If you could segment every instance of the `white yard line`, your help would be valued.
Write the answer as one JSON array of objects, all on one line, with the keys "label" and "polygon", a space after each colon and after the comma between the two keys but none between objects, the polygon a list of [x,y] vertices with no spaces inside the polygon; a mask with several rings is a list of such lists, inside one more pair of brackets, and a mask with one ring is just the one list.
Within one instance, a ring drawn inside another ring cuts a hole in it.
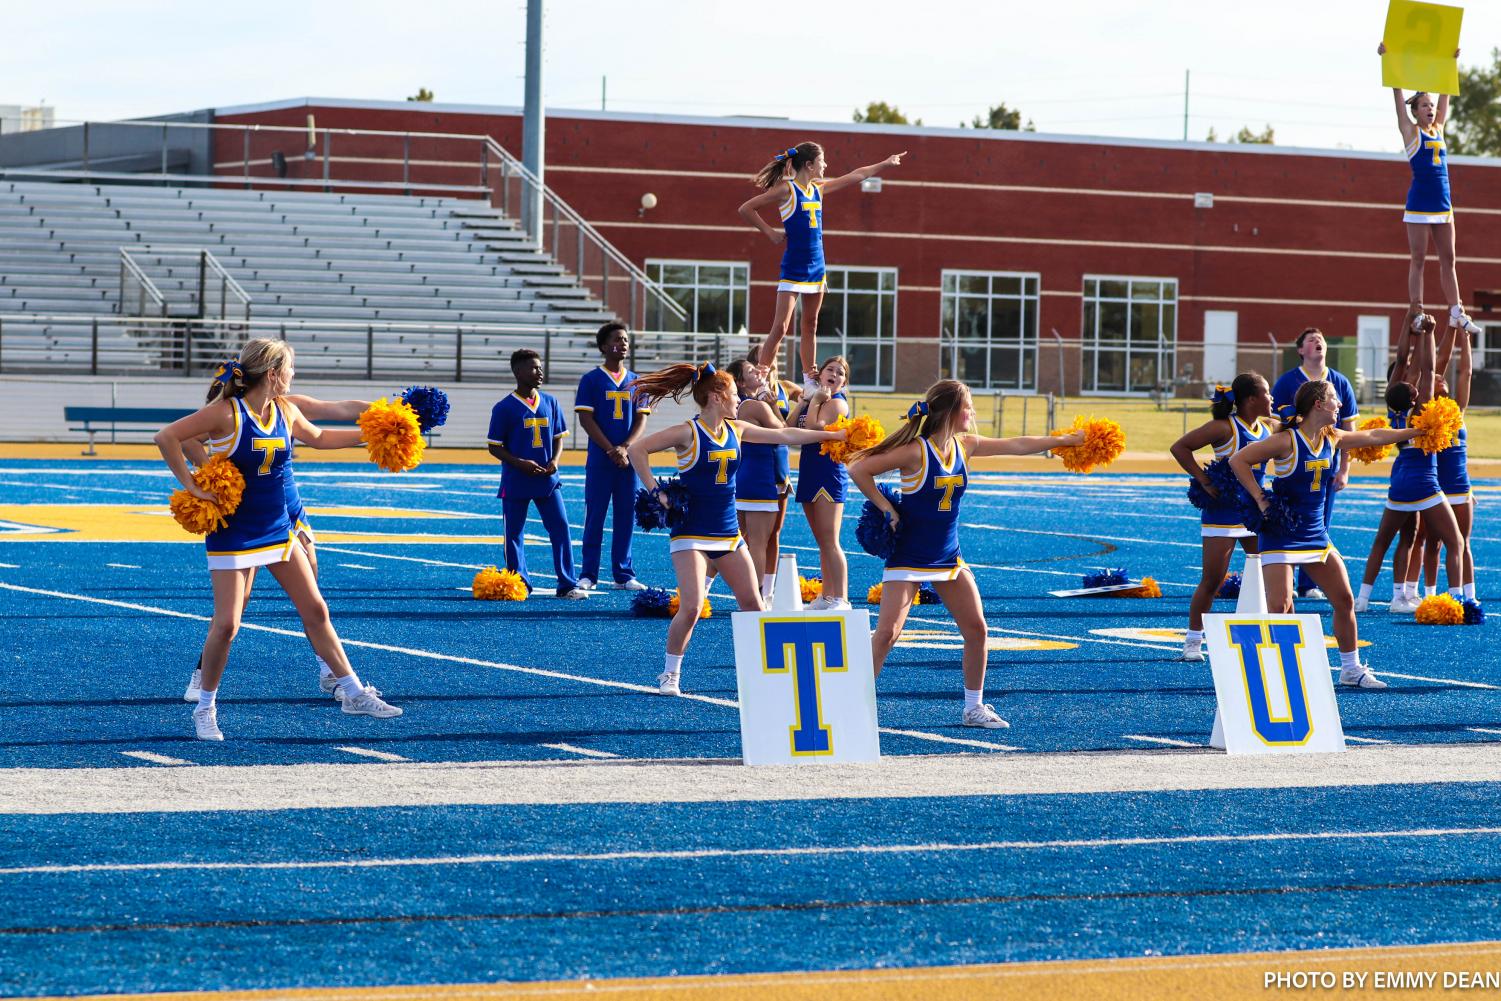
[{"label": "white yard line", "polygon": [[540,746],[590,758],[603,759],[617,759],[621,756],[612,753],[581,747],[566,743],[544,743]]},{"label": "white yard line", "polygon": [[194,765],[194,762],[145,751],[121,751],[120,755],[145,761],[156,764],[172,766],[187,766]]},{"label": "white yard line", "polygon": [[407,762],[411,759],[392,753],[355,746],[335,746],[333,749],[357,756],[369,758],[386,762]]}]

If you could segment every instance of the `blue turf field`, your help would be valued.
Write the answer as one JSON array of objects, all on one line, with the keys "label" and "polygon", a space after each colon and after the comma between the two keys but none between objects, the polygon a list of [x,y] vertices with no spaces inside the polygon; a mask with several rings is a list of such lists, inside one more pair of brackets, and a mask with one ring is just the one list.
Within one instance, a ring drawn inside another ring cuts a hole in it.
[{"label": "blue turf field", "polygon": [[[774,802],[520,805],[6,816],[0,851],[0,993],[380,984],[918,965],[1501,939],[1494,896],[1501,873],[1501,786],[1481,784],[1301,789]],[[667,622],[630,618],[628,594],[607,591],[579,604],[551,599],[546,545],[528,547],[540,591],[526,603],[477,603],[467,593],[475,569],[501,559],[494,468],[433,465],[395,479],[362,466],[297,464],[320,544],[321,583],[355,667],[407,713],[391,722],[344,715],[316,687],[313,661],[293,610],[267,575],[258,584],[219,695],[223,745],[196,742],[182,694],[211,608],[200,543],[104,539],[170,538],[169,477],[157,463],[0,460],[0,610],[10,635],[0,696],[0,767],[174,769],[151,756],[201,765],[354,764],[381,754],[418,762],[737,758],[739,747],[727,597],[721,585],[685,662],[682,700],[650,695]],[[942,607],[918,607],[877,689],[886,755],[991,754],[1027,767],[1026,752],[1136,750],[1206,744],[1215,703],[1207,666],[1171,662],[1184,621],[1198,562],[1197,519],[1178,476],[976,475],[964,502],[964,553],[976,570],[993,635],[987,698],[1014,726],[987,732],[959,727],[958,635]],[[1501,663],[1483,641],[1492,627],[1442,629],[1390,618],[1382,604],[1359,618],[1366,656],[1392,689],[1339,694],[1345,733],[1366,743],[1423,744],[1501,740]],[[1358,478],[1336,507],[1336,540],[1358,579],[1385,485]],[[1104,565],[1161,581],[1163,599],[1055,599],[1044,594]],[[1497,593],[1497,542],[1482,503],[1475,543],[1481,596]],[[670,585],[665,540],[638,534],[635,557],[642,580]],[[847,537],[855,596],[878,579],[878,563],[853,546],[853,504]],[[811,575],[812,540],[795,510],[783,538]],[[564,475],[575,537],[582,519],[581,470]],[[291,868],[204,868],[219,863],[289,863]],[[351,860],[411,862],[351,870]],[[62,524],[80,541],[45,541]]]}]

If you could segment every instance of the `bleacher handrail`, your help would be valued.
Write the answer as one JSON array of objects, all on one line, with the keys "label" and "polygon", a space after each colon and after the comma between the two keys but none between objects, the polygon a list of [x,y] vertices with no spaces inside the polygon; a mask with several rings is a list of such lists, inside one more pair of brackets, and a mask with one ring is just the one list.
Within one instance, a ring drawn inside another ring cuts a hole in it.
[{"label": "bleacher handrail", "polygon": [[130,319],[124,313],[130,299],[127,288],[127,280],[134,280],[140,291],[137,317],[148,317],[145,311],[145,299],[149,298],[158,311],[157,316],[165,316],[167,309],[165,296],[152,280],[131,256],[128,248],[121,246],[120,251],[120,299],[121,319]]}]

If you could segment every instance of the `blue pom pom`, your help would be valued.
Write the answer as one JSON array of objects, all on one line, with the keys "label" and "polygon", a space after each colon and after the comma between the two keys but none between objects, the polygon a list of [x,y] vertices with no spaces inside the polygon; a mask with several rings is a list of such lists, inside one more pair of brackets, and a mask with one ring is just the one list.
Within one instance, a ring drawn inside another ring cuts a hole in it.
[{"label": "blue pom pom", "polygon": [[1297,509],[1288,498],[1274,492],[1269,498],[1269,506],[1263,513],[1255,503],[1248,503],[1243,509],[1244,523],[1248,529],[1259,533],[1268,531],[1283,535],[1293,535],[1305,528],[1310,514]]},{"label": "blue pom pom", "polygon": [[688,515],[689,499],[687,486],[676,477],[657,480],[657,490],[667,494],[671,506],[663,509],[653,492],[638,488],[635,504],[636,521],[639,527],[648,532],[658,528],[672,529],[681,525]]},{"label": "blue pom pom", "polygon": [[941,604],[941,599],[937,591],[931,583],[921,583],[919,587],[918,603],[921,605],[936,605]]},{"label": "blue pom pom", "polygon": [[631,600],[631,613],[638,617],[671,618],[670,603],[673,596],[671,591],[658,587],[651,587],[636,593]]},{"label": "blue pom pom", "polygon": [[1090,588],[1130,584],[1128,576],[1124,568],[1107,569],[1103,568],[1083,575],[1082,588]]},{"label": "blue pom pom", "polygon": [[402,392],[401,397],[416,413],[420,429],[424,432],[443,426],[446,422],[450,408],[449,400],[445,392],[435,387],[421,386],[412,386]]},{"label": "blue pom pom", "polygon": [[[856,529],[856,537],[863,550],[870,555],[882,559],[888,558],[893,552],[896,540],[887,515],[870,500],[866,500],[862,507]],[[884,484],[878,484],[879,491],[900,513],[901,495],[896,489]]]},{"label": "blue pom pom", "polygon": [[1206,476],[1218,494],[1217,498],[1211,496],[1196,478],[1191,478],[1187,494],[1189,502],[1201,510],[1213,507],[1238,507],[1244,503],[1246,497],[1244,489],[1230,468],[1229,460],[1222,458],[1212,462],[1204,468]]},{"label": "blue pom pom", "polygon": [[1462,602],[1465,625],[1479,625],[1485,623],[1485,613],[1483,607],[1475,598],[1465,598]]},{"label": "blue pom pom", "polygon": [[1242,585],[1242,575],[1237,572],[1231,572],[1226,575],[1217,592],[1216,597],[1222,599],[1235,599],[1239,597]]}]

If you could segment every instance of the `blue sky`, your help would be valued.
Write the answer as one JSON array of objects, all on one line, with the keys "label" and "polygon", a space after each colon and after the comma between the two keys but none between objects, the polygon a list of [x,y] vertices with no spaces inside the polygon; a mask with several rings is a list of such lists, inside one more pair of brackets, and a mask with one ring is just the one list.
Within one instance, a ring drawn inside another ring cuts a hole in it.
[{"label": "blue sky", "polygon": [[[790,7],[729,2],[551,0],[548,8],[547,99],[552,106],[598,108],[605,76],[611,109],[692,115],[750,114],[848,122],[852,108],[883,99],[932,125],[952,126],[1002,101],[1025,112],[1041,131],[1163,138],[1182,137],[1184,70],[1192,70],[1189,138],[1272,124],[1281,145],[1394,149],[1400,146],[1374,50],[1384,24],[1386,0],[1132,3],[1062,0],[1046,4],[941,0]],[[521,97],[525,0],[496,3],[282,0],[220,5],[162,0],[44,2],[13,0],[6,4],[7,57],[0,61],[0,104],[52,104],[59,119],[105,119],[308,96],[400,100],[425,85],[444,102],[519,104]],[[1501,2],[1466,9],[1462,62],[1486,60],[1501,38]]]}]

